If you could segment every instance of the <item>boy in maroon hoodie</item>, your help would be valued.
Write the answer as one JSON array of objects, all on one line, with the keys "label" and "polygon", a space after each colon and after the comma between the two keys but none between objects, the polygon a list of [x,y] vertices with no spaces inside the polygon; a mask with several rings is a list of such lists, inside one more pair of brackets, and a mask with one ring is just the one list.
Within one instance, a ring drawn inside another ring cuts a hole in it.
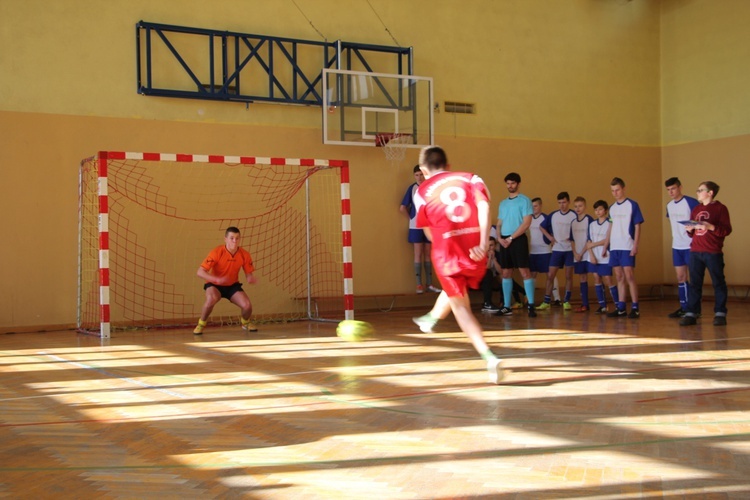
[{"label": "boy in maroon hoodie", "polygon": [[695,325],[701,313],[701,301],[705,270],[708,269],[713,284],[715,299],[713,326],[726,326],[727,302],[727,287],[724,274],[724,263],[723,248],[724,240],[732,231],[729,213],[724,205],[715,199],[720,187],[712,181],[705,181],[700,184],[697,190],[697,199],[699,204],[692,209],[690,220],[685,222],[687,233],[692,239],[690,249],[689,272],[690,279],[687,312],[680,322],[682,326]]}]

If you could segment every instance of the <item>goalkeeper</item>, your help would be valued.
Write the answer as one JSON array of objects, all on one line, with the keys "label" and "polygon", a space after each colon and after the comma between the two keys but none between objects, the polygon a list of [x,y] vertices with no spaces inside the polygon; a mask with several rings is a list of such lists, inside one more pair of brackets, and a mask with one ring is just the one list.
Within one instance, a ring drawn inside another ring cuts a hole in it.
[{"label": "goalkeeper", "polygon": [[197,275],[206,281],[204,288],[206,298],[198,324],[195,328],[193,333],[198,335],[202,334],[208,319],[216,303],[225,298],[241,309],[241,317],[242,329],[246,331],[257,331],[257,327],[250,321],[252,310],[252,305],[239,280],[239,270],[243,268],[248,285],[255,283],[256,279],[253,274],[254,268],[252,258],[248,251],[239,246],[240,238],[240,230],[233,226],[226,229],[224,239],[225,243],[213,249],[198,268]]}]

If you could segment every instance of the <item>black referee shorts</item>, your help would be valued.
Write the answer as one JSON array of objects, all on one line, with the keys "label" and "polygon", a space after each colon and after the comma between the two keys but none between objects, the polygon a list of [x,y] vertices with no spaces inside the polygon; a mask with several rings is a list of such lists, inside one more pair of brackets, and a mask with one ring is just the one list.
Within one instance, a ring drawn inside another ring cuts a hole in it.
[{"label": "black referee shorts", "polygon": [[[507,249],[500,245],[497,257],[498,262],[503,269],[530,268],[529,248],[528,239],[525,233],[521,236],[513,239]],[[510,235],[505,235],[500,238],[506,238]]]}]

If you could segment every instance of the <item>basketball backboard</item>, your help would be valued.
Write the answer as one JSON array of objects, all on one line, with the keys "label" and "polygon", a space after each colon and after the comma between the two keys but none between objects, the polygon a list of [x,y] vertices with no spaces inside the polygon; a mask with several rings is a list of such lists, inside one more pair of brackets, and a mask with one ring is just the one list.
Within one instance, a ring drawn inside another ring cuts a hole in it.
[{"label": "basketball backboard", "polygon": [[385,134],[410,135],[411,139],[405,147],[420,148],[434,144],[434,135],[432,78],[404,75],[333,69],[323,69],[322,85],[324,102],[322,107],[323,139],[324,144],[376,146],[377,139]]}]

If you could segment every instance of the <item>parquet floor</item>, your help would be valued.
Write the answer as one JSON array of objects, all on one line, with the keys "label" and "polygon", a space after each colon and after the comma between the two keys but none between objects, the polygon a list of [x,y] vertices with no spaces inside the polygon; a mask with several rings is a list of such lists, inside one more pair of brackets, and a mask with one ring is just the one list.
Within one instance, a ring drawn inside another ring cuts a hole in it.
[{"label": "parquet floor", "polygon": [[259,333],[247,334],[235,328],[210,329],[200,338],[185,330],[120,333],[107,342],[69,332],[0,335],[0,498],[242,498],[325,499],[574,498],[597,499],[650,498],[750,498],[750,311],[746,302],[731,302],[728,327],[713,327],[709,318],[696,327],[680,327],[665,315],[676,307],[673,300],[643,303],[641,320],[614,319],[553,309],[532,320],[523,315],[506,318],[481,316],[488,340],[513,372],[505,386],[487,385],[484,367],[452,320],[446,320],[435,334],[420,334],[409,320],[414,310],[360,316],[377,326],[377,336],[363,343],[343,343],[334,334],[335,325],[306,322],[263,325]]}]

